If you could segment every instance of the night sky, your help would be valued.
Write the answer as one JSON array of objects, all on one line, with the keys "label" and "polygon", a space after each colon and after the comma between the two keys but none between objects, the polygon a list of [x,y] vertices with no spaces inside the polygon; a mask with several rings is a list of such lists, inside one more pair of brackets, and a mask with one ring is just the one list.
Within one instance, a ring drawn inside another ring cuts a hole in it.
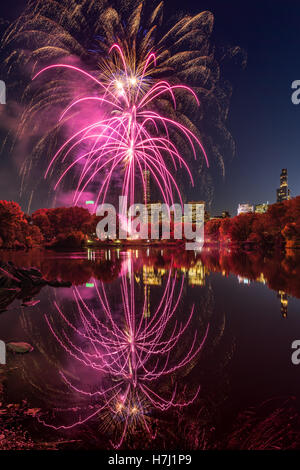
[{"label": "night sky", "polygon": [[[235,157],[226,165],[226,176],[223,182],[219,175],[214,175],[215,197],[212,210],[213,215],[227,209],[234,215],[239,202],[275,202],[275,191],[278,186],[281,168],[286,167],[289,173],[289,185],[293,196],[300,195],[300,160],[299,156],[300,144],[300,105],[296,106],[291,103],[291,83],[300,78],[300,36],[299,32],[300,14],[300,2],[293,0],[253,0],[249,1],[233,0],[185,0],[184,2],[176,0],[165,0],[165,4],[173,14],[175,8],[193,13],[203,10],[211,10],[215,16],[214,40],[218,44],[238,45],[246,51],[248,56],[247,66],[244,70],[238,67],[226,69],[224,78],[230,81],[233,87],[233,92],[228,123],[228,127],[234,138],[237,149]],[[6,153],[0,157],[0,199],[12,198],[18,200],[18,191],[15,173],[8,161],[9,157]],[[17,16],[26,2],[19,0],[12,0],[0,6],[0,18],[11,19]]]}]

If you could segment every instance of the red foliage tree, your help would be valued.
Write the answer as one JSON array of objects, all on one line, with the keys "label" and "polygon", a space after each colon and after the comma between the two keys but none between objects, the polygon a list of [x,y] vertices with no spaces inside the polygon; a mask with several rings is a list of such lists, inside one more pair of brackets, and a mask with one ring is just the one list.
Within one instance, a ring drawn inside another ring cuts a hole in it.
[{"label": "red foliage tree", "polygon": [[17,203],[3,200],[4,201],[0,201],[0,247],[5,248],[31,248],[42,244],[43,240],[42,234],[38,227],[31,224]]}]

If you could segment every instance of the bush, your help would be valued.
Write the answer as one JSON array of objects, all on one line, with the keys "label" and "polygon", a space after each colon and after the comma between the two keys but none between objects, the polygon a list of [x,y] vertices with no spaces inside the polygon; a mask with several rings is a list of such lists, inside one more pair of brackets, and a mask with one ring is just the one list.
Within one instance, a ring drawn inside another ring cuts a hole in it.
[{"label": "bush", "polygon": [[72,231],[74,232],[69,232],[65,234],[62,233],[57,236],[53,241],[47,244],[46,243],[46,247],[51,249],[68,250],[80,249],[83,248],[86,239],[86,235],[83,232],[79,231]]}]

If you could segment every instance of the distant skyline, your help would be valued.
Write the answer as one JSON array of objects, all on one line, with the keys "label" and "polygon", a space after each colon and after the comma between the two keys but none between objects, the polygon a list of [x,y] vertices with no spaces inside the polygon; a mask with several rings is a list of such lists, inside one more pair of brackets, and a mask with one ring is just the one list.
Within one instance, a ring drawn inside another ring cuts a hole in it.
[{"label": "distant skyline", "polygon": [[293,1],[254,1],[249,2],[228,1],[224,2],[204,2],[206,6],[211,3],[211,9],[215,14],[215,34],[218,40],[241,46],[246,50],[248,57],[247,68],[241,71],[235,70],[231,77],[227,77],[234,86],[229,115],[228,126],[236,142],[236,155],[231,163],[226,167],[227,173],[225,182],[216,187],[214,204],[212,212],[218,213],[226,209],[235,214],[239,202],[250,202],[254,204],[265,202],[276,203],[276,190],[279,186],[281,168],[288,168],[288,179],[292,197],[300,194],[300,106],[293,105],[291,99],[292,92],[291,83],[300,78],[300,62],[299,58],[300,42],[299,32],[300,4]]},{"label": "distant skyline", "polygon": [[[269,0],[253,0],[249,3],[238,0],[187,0],[183,3],[176,0],[165,0],[166,7],[172,14],[176,10],[194,13],[204,10],[211,10],[215,16],[215,22],[213,38],[218,45],[237,45],[243,48],[248,56],[247,67],[243,70],[237,67],[224,70],[223,78],[229,81],[233,88],[233,92],[228,119],[228,127],[235,141],[237,153],[231,162],[227,162],[225,180],[216,172],[212,175],[215,189],[214,201],[210,212],[216,215],[227,209],[234,216],[239,203],[249,202],[255,204],[266,202],[272,203],[276,202],[276,190],[279,186],[281,168],[288,168],[289,185],[292,197],[300,194],[300,106],[293,105],[291,99],[292,92],[291,85],[294,80],[300,79],[300,37],[299,32],[300,4],[292,0],[279,1]],[[8,155],[2,155],[0,162],[0,199],[18,199],[18,189],[16,183],[16,172]],[[13,0],[1,6],[0,16],[10,20],[16,17],[21,11],[26,2],[22,0]]]}]

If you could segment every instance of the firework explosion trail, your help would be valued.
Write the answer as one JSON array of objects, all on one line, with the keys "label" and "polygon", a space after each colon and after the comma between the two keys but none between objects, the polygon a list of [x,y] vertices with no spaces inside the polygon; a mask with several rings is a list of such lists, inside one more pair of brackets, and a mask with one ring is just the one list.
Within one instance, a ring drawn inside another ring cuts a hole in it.
[{"label": "firework explosion trail", "polygon": [[88,185],[98,177],[99,183],[99,189],[96,201],[96,206],[106,200],[107,193],[111,185],[112,176],[115,171],[120,171],[120,166],[125,169],[121,196],[127,197],[132,205],[135,201],[136,172],[139,173],[143,186],[143,193],[146,194],[145,170],[149,171],[159,188],[165,203],[171,204],[175,202],[173,192],[174,187],[182,205],[181,193],[168,165],[168,159],[172,164],[172,168],[176,171],[178,166],[186,169],[193,185],[193,180],[191,172],[184,158],[170,137],[172,128],[183,135],[196,158],[196,146],[203,152],[208,166],[208,159],[202,144],[195,134],[182,124],[155,111],[155,99],[164,94],[169,94],[176,110],[176,103],[175,92],[181,90],[192,95],[199,106],[198,98],[192,89],[183,85],[172,85],[164,80],[159,81],[152,85],[144,86],[144,81],[147,70],[151,63],[156,61],[155,55],[150,52],[140,76],[127,65],[122,49],[119,45],[115,44],[110,49],[111,54],[117,53],[121,60],[121,67],[106,81],[100,81],[80,68],[65,64],[49,65],[36,74],[35,79],[45,72],[54,69],[66,68],[82,75],[93,81],[99,86],[101,91],[98,96],[87,96],[74,101],[66,108],[61,117],[61,121],[71,109],[84,102],[97,101],[105,113],[105,119],[94,122],[76,132],[61,146],[52,159],[46,173],[46,177],[57,159],[61,158],[63,162],[84,143],[88,143],[90,150],[75,158],[61,175],[56,184],[55,190],[66,174],[76,165],[84,161],[74,197],[74,203],[77,204]]},{"label": "firework explosion trail", "polygon": [[[223,80],[219,62],[226,58],[227,52],[214,46],[211,36],[214,25],[214,15],[206,10],[193,15],[178,14],[173,23],[164,12],[164,2],[153,0],[31,0],[19,18],[11,24],[2,37],[0,51],[1,61],[8,83],[16,83],[17,102],[21,103],[23,112],[6,139],[6,145],[12,149],[21,144],[23,158],[18,166],[21,179],[20,197],[27,192],[36,194],[38,189],[45,191],[45,185],[40,181],[41,163],[52,156],[66,138],[63,134],[69,121],[85,128],[99,111],[94,106],[97,100],[80,102],[72,108],[77,120],[67,113],[65,125],[57,120],[57,116],[76,98],[80,99],[88,95],[95,97],[95,80],[66,68],[60,68],[59,73],[47,74],[48,80],[40,81],[38,88],[32,79],[36,72],[49,65],[66,63],[80,68],[98,79],[107,83],[124,68],[121,57],[116,55],[116,49],[110,54],[111,47],[115,42],[121,47],[127,68],[133,74],[121,75],[122,80],[130,79],[132,96],[139,92],[146,94],[152,86],[161,81],[167,81],[170,85],[186,84],[195,92],[200,102],[198,107],[194,95],[178,87],[176,94],[178,105],[175,111],[171,93],[160,93],[155,98],[155,111],[185,126],[203,143],[210,156],[210,167],[217,163],[224,176],[225,169],[224,157],[234,155],[234,142],[226,127],[231,90],[228,82]],[[171,139],[176,147],[180,148],[198,180],[205,200],[209,201],[212,197],[212,185],[209,171],[205,171],[205,159],[198,159],[195,165],[185,141],[186,137],[172,129]],[[78,183],[77,169],[82,170],[81,166],[90,161],[87,156],[82,158],[60,185],[60,191],[70,191],[70,186]],[[56,182],[65,169],[65,165],[53,165],[48,175]],[[229,57],[246,62],[239,47],[228,49]],[[185,183],[185,172],[180,172],[176,179],[178,184]],[[114,172],[115,179],[113,183],[121,187],[123,179]],[[149,119],[147,126],[153,134],[155,127]],[[95,193],[97,188],[95,181],[88,192]],[[146,164],[154,166],[152,153]],[[71,125],[67,137],[76,132]],[[60,199],[59,191],[54,191],[54,198]],[[135,81],[144,74],[144,78],[139,84]],[[49,204],[53,197],[49,191]],[[157,55],[155,64],[153,50]],[[111,106],[102,102],[102,107]],[[106,99],[110,100],[111,95],[107,94]],[[159,131],[164,126],[161,121]],[[103,167],[103,173],[109,169]],[[139,182],[139,191],[143,182]],[[83,143],[92,141],[87,139]]]},{"label": "firework explosion trail", "polygon": [[[57,430],[62,429],[70,429],[87,422],[97,416],[102,417],[104,412],[119,430],[119,436],[112,445],[118,449],[123,443],[127,434],[139,426],[145,429],[151,438],[155,439],[155,433],[152,428],[149,413],[154,408],[161,412],[174,408],[186,407],[194,402],[200,391],[199,386],[190,398],[186,398],[186,385],[181,392],[181,400],[177,400],[178,386],[170,376],[183,369],[195,360],[203,347],[209,330],[209,324],[202,339],[198,339],[198,334],[196,330],[184,353],[177,354],[185,334],[189,330],[194,313],[194,305],[184,323],[176,320],[176,313],[182,294],[184,278],[176,290],[177,279],[171,279],[170,271],[162,298],[150,317],[146,316],[147,304],[146,295],[140,312],[136,308],[136,299],[133,278],[128,281],[126,274],[121,277],[122,316],[118,321],[109,304],[103,283],[95,285],[99,307],[95,310],[89,306],[79,293],[78,289],[74,288],[74,296],[79,322],[77,326],[66,317],[59,305],[55,304],[58,313],[66,326],[58,332],[51,320],[46,316],[46,320],[52,333],[60,345],[73,360],[78,361],[85,368],[98,374],[102,382],[93,391],[85,390],[73,379],[67,378],[67,373],[60,371],[61,376],[68,387],[75,392],[90,399],[97,398],[96,409],[69,425],[57,425],[50,424],[40,417],[42,423]],[[171,379],[171,389],[168,397],[159,391],[160,382],[169,375]],[[79,340],[79,345],[74,343],[74,336]]]}]

